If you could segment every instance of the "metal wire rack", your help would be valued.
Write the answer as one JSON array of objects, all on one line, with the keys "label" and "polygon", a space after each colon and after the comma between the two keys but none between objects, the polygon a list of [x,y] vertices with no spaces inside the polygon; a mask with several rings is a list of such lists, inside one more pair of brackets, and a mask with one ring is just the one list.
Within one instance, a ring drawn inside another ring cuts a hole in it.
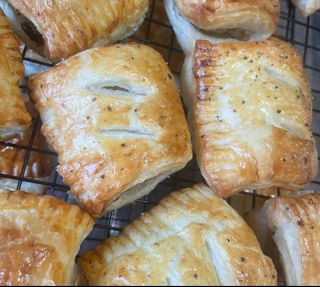
[{"label": "metal wire rack", "polygon": [[[310,18],[303,18],[288,0],[281,0],[281,19],[277,31],[277,35],[293,43],[303,56],[303,61],[311,82],[313,95],[313,132],[317,142],[317,147],[320,152],[320,27],[320,13],[318,12]],[[69,187],[64,184],[61,178],[57,173],[54,168],[57,163],[57,154],[49,148],[43,148],[37,144],[37,138],[40,134],[41,119],[36,114],[32,130],[24,144],[8,142],[0,142],[0,150],[4,148],[18,151],[23,158],[20,168],[15,174],[6,173],[0,170],[0,181],[5,179],[14,181],[17,190],[24,189],[25,184],[30,183],[42,186],[45,194],[49,194],[69,202],[75,202],[68,194]],[[82,247],[82,252],[93,247],[98,243],[109,237],[118,235],[125,226],[141,214],[155,205],[161,198],[173,191],[182,188],[191,186],[196,183],[204,181],[195,160],[192,160],[185,169],[173,175],[160,184],[151,194],[130,205],[109,213],[97,221],[92,232],[87,239]],[[164,9],[162,0],[151,0],[150,9],[145,21],[137,33],[131,38],[144,43],[154,48],[161,53],[178,79],[184,57],[175,37]],[[50,159],[47,168],[53,171],[51,176],[41,180],[28,176],[28,165],[31,158],[39,154]],[[23,58],[26,69],[26,75],[44,70],[54,65],[53,64],[33,54],[28,48],[24,46],[23,53]],[[240,211],[244,212],[254,208],[258,200],[265,200],[267,196],[260,195],[255,192],[243,191],[243,195],[246,199],[244,204],[239,204],[239,200],[229,199],[230,204]],[[320,189],[320,174],[317,178],[308,188]],[[26,92],[25,82],[21,88]]]}]

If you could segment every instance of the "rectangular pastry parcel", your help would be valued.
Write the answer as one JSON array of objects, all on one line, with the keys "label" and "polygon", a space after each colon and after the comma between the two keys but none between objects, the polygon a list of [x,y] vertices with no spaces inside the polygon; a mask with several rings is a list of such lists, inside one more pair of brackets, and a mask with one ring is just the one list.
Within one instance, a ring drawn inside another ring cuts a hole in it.
[{"label": "rectangular pastry parcel", "polygon": [[271,260],[263,254],[255,235],[245,222],[224,200],[220,198],[204,184],[198,184],[193,187],[174,192],[159,203],[159,205],[128,226],[119,237],[108,239],[94,250],[88,252],[80,258],[80,265],[91,286],[226,286],[277,285],[277,275]]},{"label": "rectangular pastry parcel", "polygon": [[315,142],[311,131],[312,109],[311,92],[299,53],[289,44],[276,38],[261,42],[250,42],[213,44],[207,41],[200,40],[196,43],[193,68],[196,90],[190,110],[193,114],[193,129],[198,160],[202,173],[210,186],[216,190],[221,196],[226,197],[244,189],[262,189],[274,187],[296,190],[302,187],[314,179],[317,173],[317,154]]},{"label": "rectangular pastry parcel", "polygon": [[43,121],[42,131],[48,141],[59,154],[59,162],[58,171],[66,183],[85,209],[95,216],[102,215],[105,211],[118,208],[148,194],[160,182],[174,172],[184,167],[192,156],[191,149],[190,134],[174,78],[161,56],[151,48],[135,43],[96,48],[83,52],[50,70],[31,77],[29,81],[29,88]]},{"label": "rectangular pastry parcel", "polygon": [[149,0],[119,0],[115,1],[109,0],[70,0],[66,1],[54,0],[47,1],[39,0],[0,0],[0,4],[8,17],[15,32],[19,37],[27,46],[41,55],[53,61],[57,62],[67,58],[83,50],[94,47],[116,42],[129,36],[135,32],[143,21],[145,15],[148,9],[149,4]]}]

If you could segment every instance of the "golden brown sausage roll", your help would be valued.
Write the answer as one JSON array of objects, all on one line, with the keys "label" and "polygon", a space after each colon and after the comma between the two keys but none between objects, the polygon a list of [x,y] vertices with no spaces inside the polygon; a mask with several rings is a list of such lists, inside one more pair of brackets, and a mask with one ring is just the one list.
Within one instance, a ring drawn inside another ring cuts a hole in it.
[{"label": "golden brown sausage roll", "polygon": [[75,206],[65,203],[50,196],[40,196],[28,194],[21,192],[0,191],[0,285],[9,286],[69,286],[74,284],[76,277],[75,258],[82,242],[93,226],[93,221],[90,216]]},{"label": "golden brown sausage roll", "polygon": [[193,130],[198,161],[203,175],[210,186],[216,190],[220,196],[227,197],[243,189],[262,189],[274,187],[296,190],[310,182],[317,174],[317,153],[315,143],[311,130],[312,107],[311,92],[302,63],[300,55],[291,45],[275,38],[262,42],[232,43],[212,44],[207,41],[197,41],[194,56],[193,71],[194,77],[188,82],[185,77],[183,85],[189,89],[189,109],[193,116]]},{"label": "golden brown sausage roll", "polygon": [[58,171],[85,209],[95,216],[101,215],[107,210],[116,209],[148,193],[161,181],[174,172],[184,167],[192,157],[189,131],[174,78],[160,55],[152,49],[146,46],[132,43],[98,48],[86,51],[48,71],[30,78],[29,87],[43,121],[42,131],[49,143],[55,148],[59,155],[59,164]]},{"label": "golden brown sausage roll", "polygon": [[304,16],[307,17],[311,15],[320,9],[320,1],[318,0],[292,0],[292,1]]},{"label": "golden brown sausage roll", "polygon": [[2,0],[6,13],[10,18],[18,35],[30,48],[34,49],[42,55],[54,61],[65,59],[74,54],[85,49],[115,42],[120,40],[132,34],[140,25],[148,8],[149,0],[120,0],[116,1],[108,0],[84,0],[80,1],[74,0],[64,1],[52,0],[54,1],[31,0],[26,1],[16,0]]},{"label": "golden brown sausage roll", "polygon": [[284,271],[287,285],[292,286],[320,286],[320,275],[319,271],[320,265],[320,250],[319,246],[320,238],[320,194],[309,193],[304,195],[279,198],[270,200],[266,204],[266,210],[270,227],[274,235],[274,241],[278,248]]},{"label": "golden brown sausage roll", "polygon": [[0,141],[10,138],[26,130],[31,123],[31,117],[27,111],[23,101],[19,87],[20,82],[23,80],[24,74],[24,69],[21,55],[19,49],[19,43],[15,37],[2,10],[0,8]]},{"label": "golden brown sausage roll", "polygon": [[159,205],[127,227],[119,237],[108,239],[94,250],[88,252],[80,258],[80,265],[91,286],[126,285],[199,286],[228,285],[226,286],[277,285],[276,272],[270,259],[263,254],[253,233],[241,217],[223,200],[202,183],[193,187],[176,192],[161,201]]}]

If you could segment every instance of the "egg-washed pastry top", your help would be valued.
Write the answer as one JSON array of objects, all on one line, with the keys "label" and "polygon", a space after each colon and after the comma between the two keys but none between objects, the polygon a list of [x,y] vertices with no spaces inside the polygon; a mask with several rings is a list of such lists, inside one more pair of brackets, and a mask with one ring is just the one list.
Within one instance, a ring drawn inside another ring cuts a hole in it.
[{"label": "egg-washed pastry top", "polygon": [[150,211],[144,214],[126,228],[119,237],[108,239],[95,249],[84,254],[79,260],[80,265],[91,286],[110,286],[114,285],[123,286],[158,286],[211,286],[224,285],[228,286],[277,285],[277,275],[271,260],[263,254],[253,232],[239,215],[223,200],[202,183],[192,187],[171,194]]},{"label": "egg-washed pastry top", "polygon": [[209,185],[216,190],[219,195],[226,197],[245,189],[262,189],[274,187],[297,190],[310,182],[316,177],[318,163],[316,145],[311,131],[312,109],[311,90],[305,73],[300,55],[290,44],[275,38],[263,42],[231,43],[212,44],[207,41],[197,41],[194,54],[193,73],[196,89],[195,93],[189,101],[189,110],[193,115],[193,129],[198,160],[201,171]]},{"label": "egg-washed pastry top", "polygon": [[15,192],[0,190],[0,286],[67,286],[73,285],[76,279],[76,273],[75,258],[79,250],[80,245],[91,229],[93,225],[93,221],[88,214],[82,211],[76,206],[68,204],[50,196],[41,196],[19,192]]},{"label": "egg-washed pastry top", "polygon": [[24,42],[43,56],[54,61],[60,61],[88,48],[116,42],[132,34],[141,24],[148,9],[149,4],[149,0],[119,0],[115,1],[111,0],[70,0],[66,1],[54,0],[49,1],[35,0],[1,0],[6,9],[5,11],[10,18],[15,31]]},{"label": "egg-washed pastry top", "polygon": [[70,185],[72,194],[78,199],[83,207],[94,216],[98,216],[109,210],[121,207],[150,192],[156,185],[170,174],[184,167],[192,157],[189,131],[174,78],[161,56],[150,47],[134,43],[95,48],[83,52],[48,71],[31,77],[28,84],[32,96],[43,121],[42,133],[59,154],[58,172],[63,178],[66,184]]}]

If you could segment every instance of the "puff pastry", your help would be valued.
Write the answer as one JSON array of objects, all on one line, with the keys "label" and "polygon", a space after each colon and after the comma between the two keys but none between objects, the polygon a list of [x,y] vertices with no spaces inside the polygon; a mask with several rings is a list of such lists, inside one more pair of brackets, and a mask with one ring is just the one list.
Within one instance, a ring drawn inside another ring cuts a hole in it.
[{"label": "puff pastry", "polygon": [[49,1],[35,0],[2,0],[6,12],[18,36],[31,48],[35,50],[40,54],[54,61],[65,59],[74,54],[85,49],[119,41],[120,40],[132,34],[139,26],[142,23],[149,4],[149,0],[120,0],[116,1],[108,0],[84,0],[80,1],[74,0],[63,1],[53,0]]},{"label": "puff pastry", "polygon": [[210,186],[215,189],[220,196],[227,197],[244,189],[262,189],[274,187],[296,190],[310,182],[317,174],[317,154],[315,142],[311,130],[312,105],[310,88],[303,67],[300,55],[291,45],[275,38],[262,42],[212,44],[207,41],[197,40],[194,56],[193,72],[194,76],[189,83],[185,77],[183,85],[190,91],[187,103],[192,114],[195,145],[199,165],[203,175]]},{"label": "puff pastry", "polygon": [[166,11],[177,37],[179,43],[185,54],[192,53],[196,39],[204,39],[213,42],[226,42],[244,40],[266,40],[273,34],[277,26],[280,15],[279,0],[242,0],[238,1],[230,0],[164,0]]},{"label": "puff pastry", "polygon": [[320,9],[320,1],[318,0],[292,0],[292,1],[295,5],[301,12],[305,17],[307,17],[311,15]]},{"label": "puff pastry", "polygon": [[27,111],[24,104],[19,87],[19,83],[23,80],[24,74],[22,59],[19,49],[19,44],[12,31],[2,10],[0,8],[0,141],[4,140],[23,132],[31,123],[31,117]]},{"label": "puff pastry", "polygon": [[280,256],[274,241],[272,232],[268,225],[268,220],[265,207],[264,209],[265,199],[264,202],[259,201],[253,210],[251,205],[251,211],[245,213],[243,217],[249,226],[255,234],[260,244],[263,253],[271,259],[277,271],[278,282],[278,286],[286,286],[284,274],[282,266],[280,260]]},{"label": "puff pastry", "polygon": [[175,0],[176,5],[181,14],[185,17],[197,27],[206,31],[211,31],[220,34],[228,33],[235,37],[248,37],[254,34],[263,35],[270,35],[275,31],[279,18],[280,13],[279,8],[279,0],[243,0],[239,1],[229,0]]},{"label": "puff pastry", "polygon": [[223,200],[219,198],[206,185],[198,184],[193,187],[176,192],[166,198],[156,207],[126,228],[120,237],[108,239],[94,250],[87,253],[80,258],[80,265],[91,285],[107,286],[118,285],[148,286],[152,285],[197,286],[228,285],[276,285],[276,272],[270,259],[263,254],[253,233],[239,215]]},{"label": "puff pastry", "polygon": [[82,242],[93,226],[93,221],[90,216],[75,206],[65,203],[50,196],[39,196],[20,192],[0,191],[0,285],[15,286],[19,285],[40,286],[69,286],[74,284],[76,278],[75,262],[75,258]]},{"label": "puff pastry", "polygon": [[284,271],[287,285],[292,286],[318,286],[320,283],[320,276],[319,272],[320,264],[320,250],[319,246],[320,238],[320,194],[312,193],[299,196],[294,196],[272,199],[266,203],[266,210],[270,227],[274,233],[274,240],[279,250]]},{"label": "puff pastry", "polygon": [[[13,176],[20,176],[26,155],[26,150],[3,145],[5,146],[0,146],[0,173]],[[42,153],[31,152],[27,165],[24,177],[44,181],[46,181],[53,171],[54,167],[53,156]],[[6,142],[17,145],[28,146],[33,129],[33,127],[30,127],[19,136],[13,138]],[[40,185],[24,182],[22,188],[24,191],[31,192],[42,193],[47,187]],[[0,189],[6,189],[15,190],[17,186],[17,181],[10,179],[0,177]],[[43,150],[50,150],[43,136],[39,133],[35,138],[33,143],[33,147],[42,149]]]},{"label": "puff pastry", "polygon": [[99,216],[107,210],[116,209],[150,192],[156,185],[170,174],[184,167],[192,156],[189,131],[174,78],[160,55],[148,46],[131,43],[97,48],[83,52],[53,69],[30,78],[29,89],[43,120],[42,131],[48,141],[59,154],[59,164],[58,171],[85,209],[95,216]]}]

